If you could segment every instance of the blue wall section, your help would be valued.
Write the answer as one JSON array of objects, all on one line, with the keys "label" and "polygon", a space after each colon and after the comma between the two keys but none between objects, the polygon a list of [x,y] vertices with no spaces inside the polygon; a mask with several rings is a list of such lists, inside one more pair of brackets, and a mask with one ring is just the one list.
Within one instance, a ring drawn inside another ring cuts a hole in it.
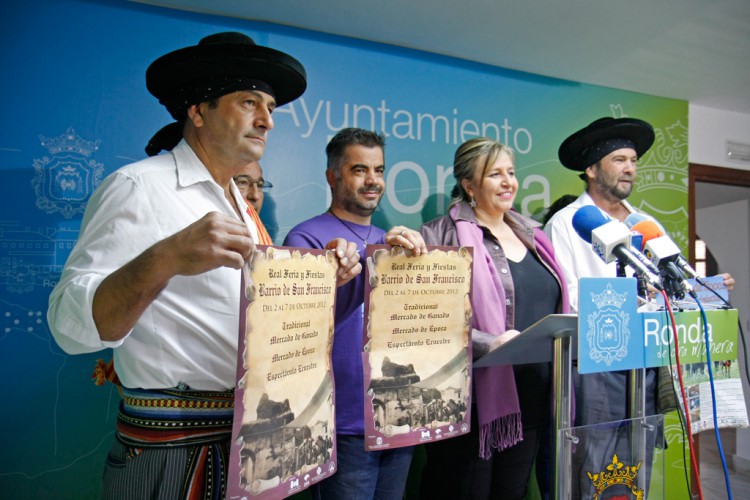
[{"label": "blue wall section", "polygon": [[275,184],[262,213],[279,244],[293,224],[327,209],[329,194],[324,178],[326,141],[343,125],[375,128],[387,134],[388,193],[374,220],[384,227],[396,223],[414,226],[443,212],[452,184],[450,168],[456,146],[473,135],[492,134],[516,148],[520,187],[517,208],[535,216],[560,195],[581,191],[580,180],[557,163],[557,145],[572,131],[600,116],[637,116],[651,121],[657,129],[660,153],[645,156],[642,169],[669,173],[638,185],[632,200],[667,218],[673,230],[685,232],[687,107],[685,102],[550,79],[411,51],[259,23],[183,13],[117,0],[29,0],[5,4],[0,20],[3,120],[0,138],[0,301],[2,317],[0,336],[0,379],[3,408],[0,417],[5,452],[0,455],[0,496],[7,498],[97,498],[102,465],[113,436],[118,397],[111,385],[96,387],[90,379],[97,358],[110,359],[110,352],[68,357],[53,343],[46,324],[47,299],[75,239],[86,200],[101,179],[122,165],[144,157],[143,147],[154,132],[170,121],[169,115],[146,90],[144,73],[150,62],[168,51],[196,43],[201,37],[217,31],[240,30],[254,37],[258,43],[287,51],[303,62],[309,73],[309,88],[302,99],[275,112],[276,123],[263,163],[266,178]]}]

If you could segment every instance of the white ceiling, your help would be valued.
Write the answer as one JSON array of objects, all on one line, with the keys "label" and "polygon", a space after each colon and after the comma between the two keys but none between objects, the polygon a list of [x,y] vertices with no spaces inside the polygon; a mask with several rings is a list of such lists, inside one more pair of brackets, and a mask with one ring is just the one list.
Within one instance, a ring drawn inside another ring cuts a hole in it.
[{"label": "white ceiling", "polygon": [[372,0],[364,2],[357,0],[132,0],[172,8],[268,22],[421,50],[561,79],[686,100],[696,105],[750,114],[750,0]]}]

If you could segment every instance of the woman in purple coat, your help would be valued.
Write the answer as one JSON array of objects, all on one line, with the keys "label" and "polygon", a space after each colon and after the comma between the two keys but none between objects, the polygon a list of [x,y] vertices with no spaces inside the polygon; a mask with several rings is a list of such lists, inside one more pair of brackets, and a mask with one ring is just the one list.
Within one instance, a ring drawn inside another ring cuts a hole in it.
[{"label": "woman in purple coat", "polygon": [[[551,244],[536,222],[516,212],[512,207],[518,189],[513,150],[489,138],[476,138],[463,143],[456,152],[454,162],[455,192],[448,214],[423,225],[421,231],[427,245],[458,245],[474,248],[472,287],[473,328],[483,333],[472,335],[472,346],[475,360],[492,349],[510,332],[523,330],[548,314],[568,312],[568,299],[563,274],[555,260]],[[420,492],[423,498],[523,498],[540,442],[550,425],[550,363],[527,365],[479,368],[473,370],[472,431],[467,435],[426,445],[427,462],[423,471]],[[541,484],[543,491],[549,485]]]}]

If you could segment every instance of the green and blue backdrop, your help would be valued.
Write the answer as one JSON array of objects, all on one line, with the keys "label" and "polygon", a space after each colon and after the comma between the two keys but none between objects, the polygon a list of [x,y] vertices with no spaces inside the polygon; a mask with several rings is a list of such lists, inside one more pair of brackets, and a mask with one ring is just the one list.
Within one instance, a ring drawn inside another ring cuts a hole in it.
[{"label": "green and blue backdrop", "polygon": [[[260,43],[288,52],[301,61],[308,71],[309,87],[302,98],[274,112],[275,125],[262,163],[266,178],[274,184],[261,214],[279,244],[293,224],[327,210],[330,198],[324,175],[326,142],[340,127],[355,126],[381,131],[386,135],[387,192],[374,221],[385,228],[396,223],[414,227],[445,212],[453,184],[451,167],[454,151],[461,142],[481,134],[493,137],[515,148],[520,185],[516,206],[521,212],[540,219],[548,205],[563,194],[579,194],[584,186],[575,173],[562,168],[557,158],[557,146],[571,133],[602,116],[643,118],[656,128],[656,143],[640,162],[638,181],[630,201],[658,218],[685,250],[687,239],[687,102],[549,78],[400,48],[262,23],[180,12],[121,0],[30,0],[6,4],[0,19],[3,119],[0,141],[0,305],[3,311],[0,338],[0,379],[3,407],[0,418],[4,446],[0,461],[0,491],[9,498],[98,498],[103,462],[113,437],[119,395],[111,385],[96,387],[90,378],[97,358],[110,359],[108,352],[77,356],[66,356],[51,339],[46,320],[47,299],[76,238],[87,198],[107,174],[142,157],[149,137],[172,119],[145,88],[145,70],[152,61],[169,51],[189,45],[216,31],[242,30]],[[676,467],[682,467],[680,446],[673,446]],[[677,468],[676,488],[684,488],[684,474]],[[671,433],[670,445],[680,444],[679,434]]]}]

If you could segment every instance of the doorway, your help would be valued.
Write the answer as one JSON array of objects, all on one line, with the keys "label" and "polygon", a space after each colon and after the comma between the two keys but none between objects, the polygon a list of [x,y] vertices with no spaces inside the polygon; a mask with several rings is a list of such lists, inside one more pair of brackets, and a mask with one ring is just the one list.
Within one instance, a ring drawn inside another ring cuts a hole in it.
[{"label": "doorway", "polygon": [[[730,300],[739,313],[746,337],[750,328],[750,230],[750,171],[693,164],[689,164],[689,261],[695,266],[695,241],[699,238],[705,242],[708,255],[713,257],[716,273],[730,272],[736,281],[734,289],[730,294]],[[726,460],[732,475],[742,474],[742,479],[732,480],[733,490],[747,491],[747,486],[750,482],[750,429],[722,429],[720,433]],[[705,490],[707,481],[717,481],[717,491],[724,491],[722,470],[717,454],[717,447],[713,431],[701,432],[698,458],[700,463],[701,481]],[[739,342],[739,362],[746,404],[750,397],[750,390],[743,370],[749,353],[743,350],[743,343]]]}]

